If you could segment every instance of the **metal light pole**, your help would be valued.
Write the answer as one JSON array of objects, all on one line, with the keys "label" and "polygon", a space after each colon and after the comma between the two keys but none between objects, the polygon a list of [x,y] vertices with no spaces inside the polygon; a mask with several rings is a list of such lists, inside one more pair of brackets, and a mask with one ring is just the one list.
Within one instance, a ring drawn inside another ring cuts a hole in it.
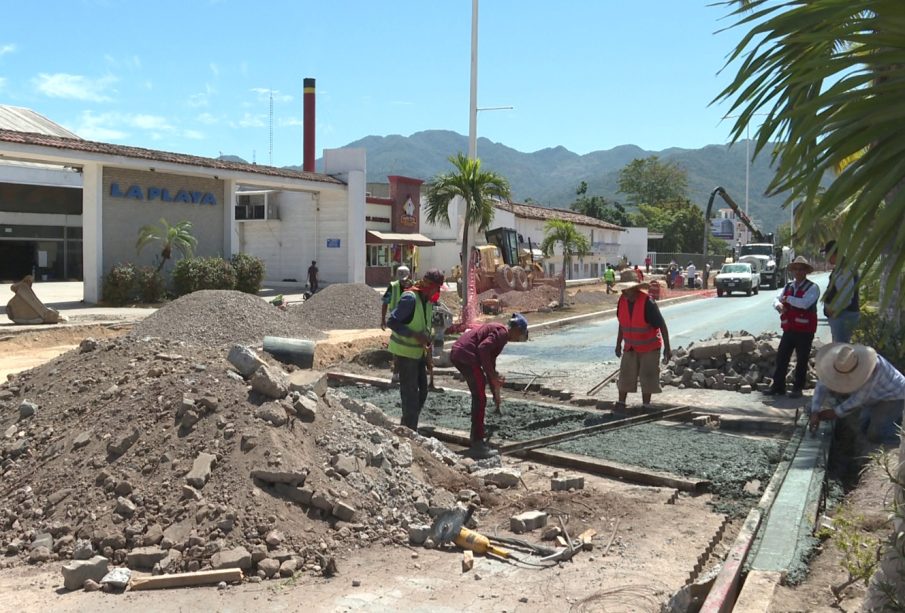
[{"label": "metal light pole", "polygon": [[478,61],[477,57],[478,53],[478,0],[472,0],[472,25],[471,48],[471,72],[470,95],[469,136],[469,146],[468,157],[473,160],[476,159],[476,144],[477,136],[476,132],[477,114],[477,75]]}]

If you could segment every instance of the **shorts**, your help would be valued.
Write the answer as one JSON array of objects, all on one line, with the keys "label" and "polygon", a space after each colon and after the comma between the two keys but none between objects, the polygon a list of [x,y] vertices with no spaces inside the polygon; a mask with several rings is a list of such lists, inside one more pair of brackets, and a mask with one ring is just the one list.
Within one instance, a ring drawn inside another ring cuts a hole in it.
[{"label": "shorts", "polygon": [[660,350],[647,352],[624,351],[621,360],[617,387],[619,392],[632,393],[636,392],[640,380],[642,394],[661,393],[659,373]]}]

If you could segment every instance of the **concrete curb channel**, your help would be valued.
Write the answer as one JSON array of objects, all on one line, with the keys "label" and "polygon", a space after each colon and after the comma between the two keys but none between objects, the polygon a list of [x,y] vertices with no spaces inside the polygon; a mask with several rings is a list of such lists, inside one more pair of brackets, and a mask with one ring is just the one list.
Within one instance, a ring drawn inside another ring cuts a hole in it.
[{"label": "concrete curb channel", "polygon": [[[799,541],[811,534],[818,523],[826,465],[832,439],[831,425],[825,422],[815,434],[805,434],[802,416],[793,432],[788,421],[767,426],[771,433],[789,436],[786,454],[775,470],[757,506],[750,511],[718,572],[701,578],[700,573],[718,543],[722,541],[729,521],[728,515],[708,544],[697,556],[697,563],[690,569],[686,586],[672,598],[680,611],[693,603],[709,613],[768,611],[776,588],[795,565],[800,563]],[[706,491],[710,482],[686,478],[541,446],[543,437],[533,446],[513,441],[495,441],[503,453],[554,466],[560,466],[639,484],[671,488],[694,495]],[[566,411],[591,407],[604,411],[613,411],[613,402],[573,396],[570,392],[547,389],[533,384],[533,390],[572,404],[542,403]],[[667,408],[654,406],[654,418],[699,424],[714,417],[712,412],[694,410],[687,407]],[[388,379],[332,371],[327,373],[331,385],[363,384],[385,389],[395,387]],[[424,428],[423,434],[434,437],[456,448],[468,446],[468,432],[431,426]],[[764,433],[762,420],[748,419],[725,420],[723,415],[719,428],[751,432],[752,426]],[[637,408],[618,427],[630,428],[638,423],[632,421],[645,414]],[[507,387],[524,392],[525,385],[507,383]],[[566,325],[574,322],[573,317],[549,324]],[[442,369],[444,374],[456,375],[455,369]],[[462,393],[454,388],[440,388],[447,392]]]}]

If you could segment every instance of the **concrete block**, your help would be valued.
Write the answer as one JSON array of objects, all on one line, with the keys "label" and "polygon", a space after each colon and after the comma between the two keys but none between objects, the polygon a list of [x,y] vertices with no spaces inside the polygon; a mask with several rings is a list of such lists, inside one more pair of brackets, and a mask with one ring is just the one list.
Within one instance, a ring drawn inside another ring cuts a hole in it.
[{"label": "concrete block", "polygon": [[515,533],[520,533],[542,528],[546,525],[548,517],[547,513],[539,511],[527,511],[518,515],[510,517],[510,530]]},{"label": "concrete block", "polygon": [[551,491],[567,491],[573,489],[578,490],[584,488],[584,477],[580,476],[570,476],[566,477],[555,477],[551,479]]},{"label": "concrete block", "polygon": [[64,588],[68,590],[74,590],[82,588],[86,580],[90,579],[99,582],[108,573],[108,559],[102,556],[95,556],[89,560],[74,561],[64,565],[62,568],[62,572],[64,579]]},{"label": "concrete block", "polygon": [[507,468],[489,468],[473,472],[474,476],[483,478],[486,484],[493,484],[500,488],[507,488],[517,486],[521,478],[521,474],[518,470]]},{"label": "concrete block", "polygon": [[431,532],[431,526],[426,524],[414,524],[409,526],[408,533],[410,543],[414,545],[423,545],[427,539]]},{"label": "concrete block", "polygon": [[322,398],[325,396],[328,388],[328,381],[326,373],[313,370],[305,370],[301,369],[293,372],[289,375],[289,390],[303,393],[310,390]]}]

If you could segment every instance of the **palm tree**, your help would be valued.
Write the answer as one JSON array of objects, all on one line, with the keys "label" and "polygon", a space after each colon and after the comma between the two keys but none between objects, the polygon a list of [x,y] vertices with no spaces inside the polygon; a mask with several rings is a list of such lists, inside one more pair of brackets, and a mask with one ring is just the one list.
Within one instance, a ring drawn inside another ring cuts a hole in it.
[{"label": "palm tree", "polygon": [[[803,228],[843,210],[837,244],[841,256],[862,266],[866,277],[879,278],[881,313],[890,339],[902,333],[903,280],[905,265],[905,230],[901,221],[905,212],[905,80],[905,4],[901,0],[735,0],[736,26],[749,29],[727,61],[740,63],[735,79],[715,100],[732,100],[730,112],[739,114],[731,136],[738,141],[755,114],[767,117],[757,132],[755,155],[771,145],[776,174],[769,188],[773,193],[786,192],[788,206],[800,201],[798,221]],[[901,552],[905,519],[901,511],[905,496],[902,488],[905,462],[896,469],[895,515],[892,539],[871,582],[864,608],[871,610],[900,607],[905,599],[905,555]],[[838,172],[822,197],[817,196],[822,177]],[[898,457],[905,457],[905,437],[901,439]]]},{"label": "palm tree", "polygon": [[571,262],[573,255],[580,257],[590,252],[590,244],[587,238],[577,230],[572,222],[561,220],[550,220],[545,225],[545,236],[540,247],[546,256],[552,255],[556,245],[560,244],[563,255],[563,281],[560,285],[560,306],[564,306],[565,290],[565,279],[566,273],[571,278]]},{"label": "palm tree", "polygon": [[[754,156],[770,146],[776,174],[768,191],[787,195],[787,207],[796,203],[800,228],[819,224],[821,219],[844,210],[838,237],[841,256],[864,267],[866,277],[880,278],[880,301],[884,318],[895,332],[902,328],[901,310],[905,303],[902,286],[905,263],[905,230],[900,222],[905,212],[905,62],[905,3],[893,0],[809,0],[735,0],[736,27],[749,29],[730,56],[726,66],[740,62],[733,81],[715,100],[732,102],[729,113],[740,115],[732,129],[732,139],[738,141],[755,115],[766,117],[756,134]],[[839,171],[823,195],[819,193],[821,179]]]},{"label": "palm tree", "polygon": [[190,221],[184,220],[172,225],[162,218],[159,226],[153,225],[145,225],[139,231],[139,235],[136,245],[136,249],[138,253],[149,243],[158,242],[161,247],[159,258],[160,260],[156,270],[160,271],[171,257],[174,249],[186,257],[191,257],[198,240],[192,235],[192,225]]},{"label": "palm tree", "polygon": [[502,176],[492,171],[482,170],[480,159],[471,159],[461,153],[448,159],[455,168],[454,172],[444,173],[433,178],[428,184],[426,210],[428,222],[432,224],[442,223],[450,227],[449,206],[454,198],[461,197],[465,203],[462,251],[462,264],[464,289],[463,294],[463,321],[466,316],[468,303],[469,275],[469,229],[476,225],[478,231],[486,231],[494,219],[494,200],[509,200],[511,192],[508,180]]}]

